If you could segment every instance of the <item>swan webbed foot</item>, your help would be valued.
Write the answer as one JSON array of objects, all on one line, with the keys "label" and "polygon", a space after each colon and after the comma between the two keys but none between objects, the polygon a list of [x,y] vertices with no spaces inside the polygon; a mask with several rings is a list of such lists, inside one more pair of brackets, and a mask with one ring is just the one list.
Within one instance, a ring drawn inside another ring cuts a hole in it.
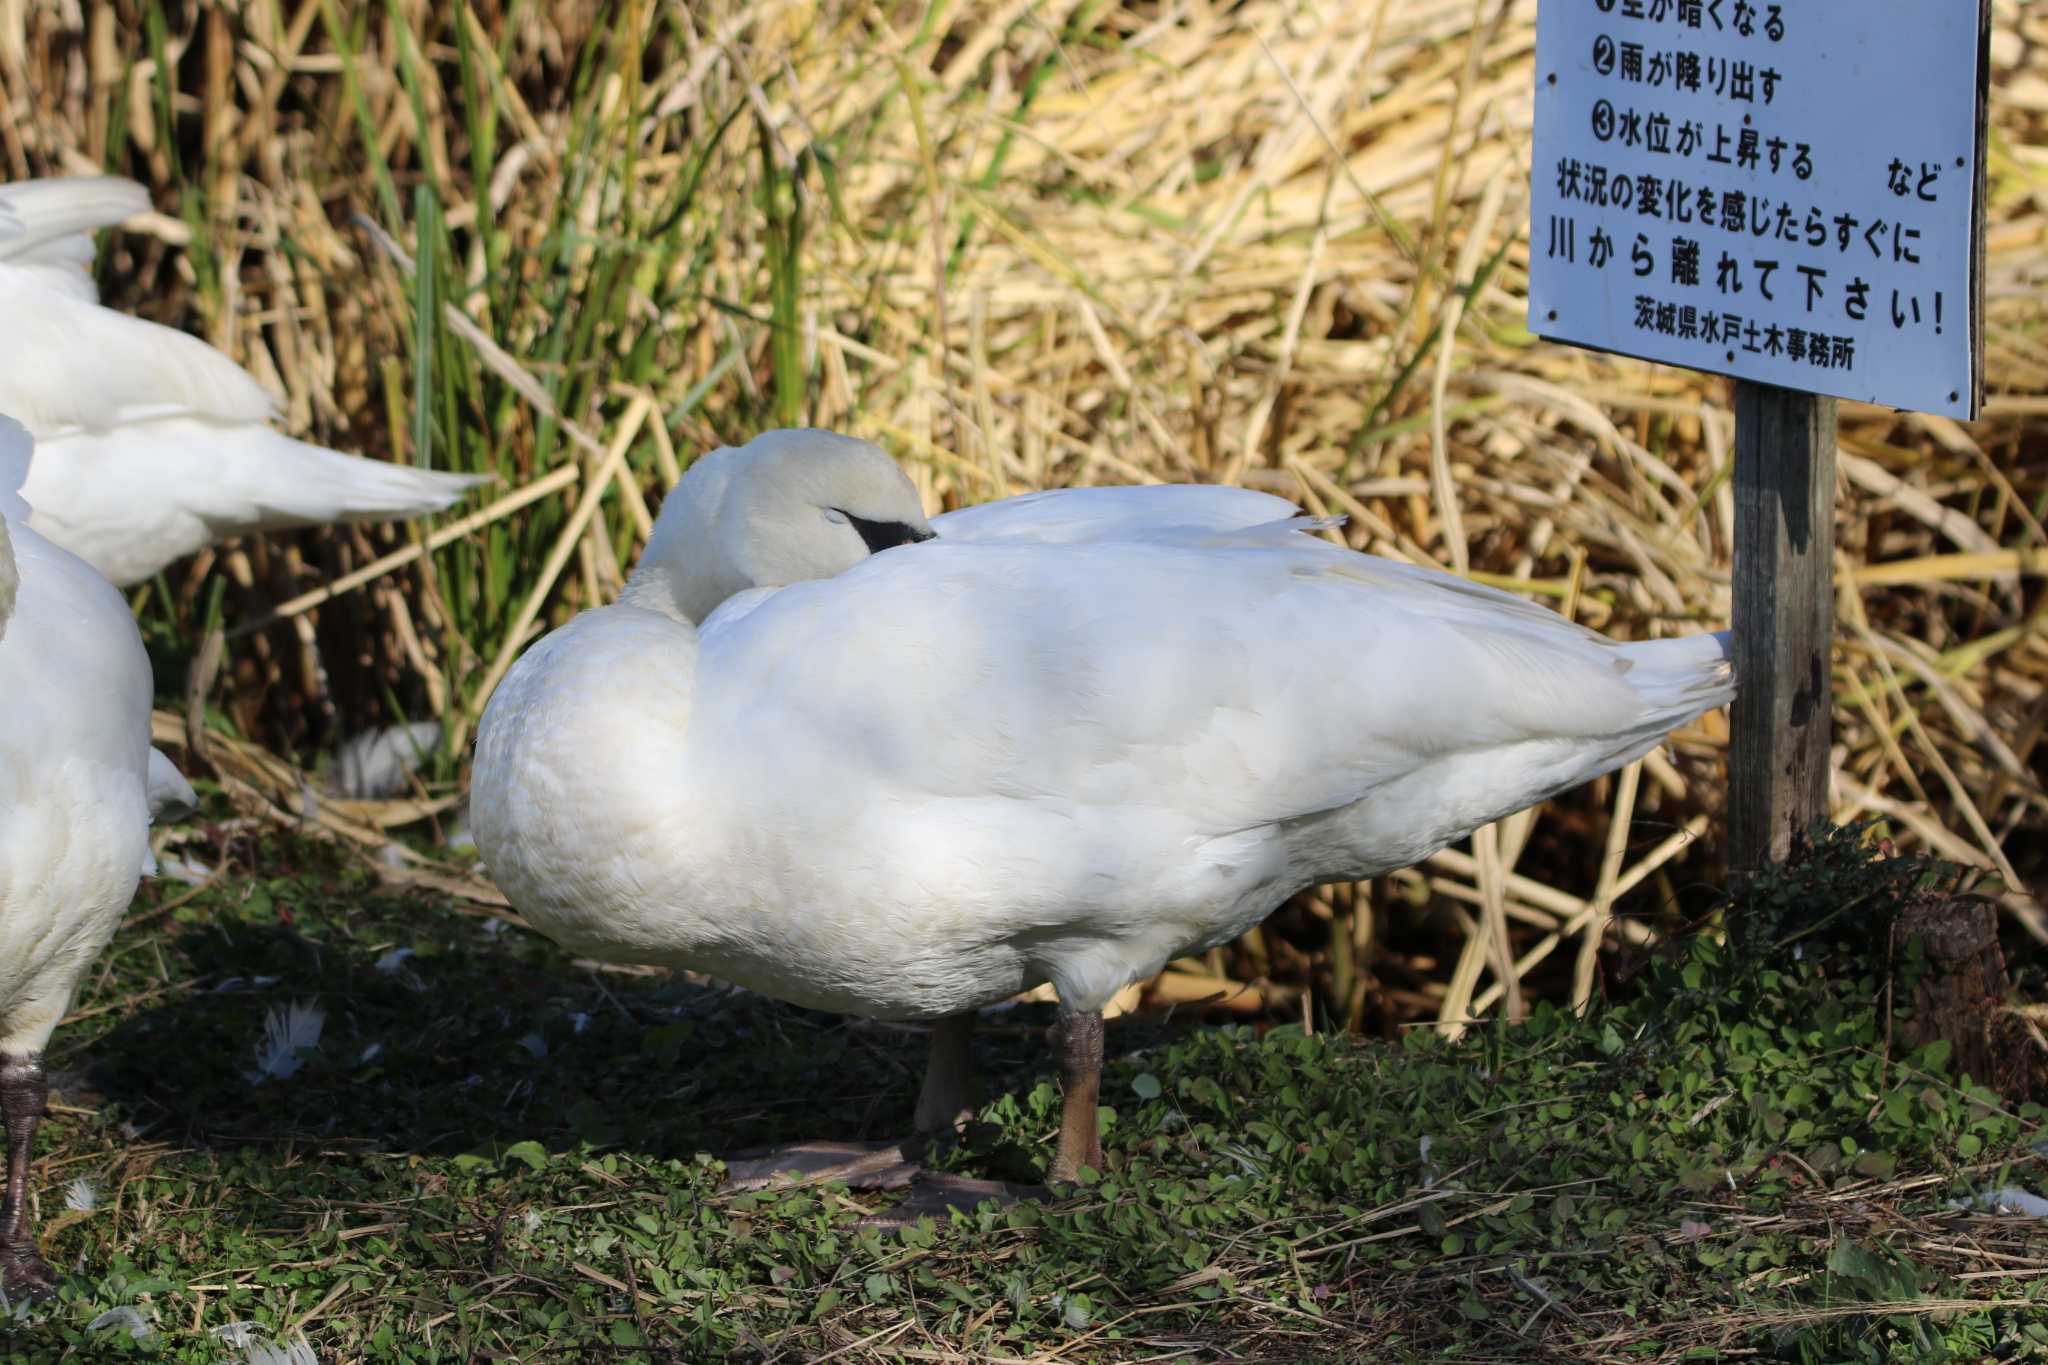
[{"label": "swan webbed foot", "polygon": [[1077,1184],[1082,1166],[1101,1172],[1103,1166],[1098,1110],[1104,1047],[1104,1022],[1100,1011],[1064,1013],[1057,1026],[1062,1093],[1062,1118],[1057,1148],[1048,1173],[1048,1182],[1053,1186]]},{"label": "swan webbed foot", "polygon": [[[932,1026],[929,1062],[915,1113],[915,1136],[875,1142],[808,1141],[728,1157],[723,1192],[734,1193],[839,1183],[856,1190],[908,1190],[901,1202],[863,1218],[863,1226],[886,1228],[906,1227],[924,1217],[944,1218],[953,1212],[971,1213],[987,1200],[1003,1205],[1047,1196],[1046,1187],[972,1177],[928,1169],[923,1163],[934,1151],[968,1135],[976,1086],[970,1046],[975,1015],[966,1013],[939,1020]],[[1100,1013],[1065,1015],[1059,1026],[1062,1084],[1065,1095],[1060,1146],[1050,1174],[1053,1183],[1075,1184],[1080,1165],[1102,1169],[1097,1112],[1104,1026]]]},{"label": "swan webbed foot", "polygon": [[914,1136],[878,1142],[809,1141],[738,1155],[727,1162],[726,1190],[739,1191],[838,1182],[860,1189],[897,1189],[909,1184],[921,1173],[920,1160],[937,1144],[964,1134],[972,1118],[977,1082],[970,1048],[975,1015],[969,1012],[940,1019],[931,1026],[928,1064],[913,1119]]},{"label": "swan webbed foot", "polygon": [[729,1192],[790,1188],[836,1182],[858,1189],[898,1189],[910,1183],[920,1172],[919,1161],[930,1144],[915,1138],[875,1142],[808,1141],[760,1151],[738,1154],[726,1160],[727,1178],[721,1190]]},{"label": "swan webbed foot", "polygon": [[57,1274],[31,1245],[0,1247],[0,1290],[4,1290],[7,1302],[12,1304],[41,1301],[54,1294],[59,1282]]},{"label": "swan webbed foot", "polygon": [[1044,1187],[923,1170],[915,1176],[904,1199],[863,1219],[862,1226],[885,1229],[908,1227],[926,1216],[942,1222],[953,1213],[972,1214],[987,1200],[1004,1207],[1022,1201],[1045,1199],[1048,1192]]},{"label": "swan webbed foot", "polygon": [[971,1213],[987,1200],[1003,1205],[1044,1196],[1044,1188],[926,1169],[919,1160],[937,1144],[925,1138],[910,1138],[899,1141],[864,1143],[814,1142],[792,1144],[760,1154],[728,1159],[724,1192],[736,1193],[768,1189],[790,1189],[837,1182],[856,1190],[908,1190],[904,1200],[861,1218],[861,1226],[885,1229],[906,1227],[927,1216],[942,1220],[954,1212]]}]

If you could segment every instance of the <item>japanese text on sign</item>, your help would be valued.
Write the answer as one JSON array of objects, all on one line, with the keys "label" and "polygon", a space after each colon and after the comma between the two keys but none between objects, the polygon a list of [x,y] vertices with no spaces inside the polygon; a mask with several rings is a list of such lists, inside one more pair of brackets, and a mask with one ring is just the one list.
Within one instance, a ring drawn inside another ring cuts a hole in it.
[{"label": "japanese text on sign", "polygon": [[1978,400],[1976,210],[1982,67],[1979,5],[1959,0],[1542,0],[1539,10],[1531,233],[1530,329],[1551,338],[1798,389],[1957,416],[1974,416]]}]

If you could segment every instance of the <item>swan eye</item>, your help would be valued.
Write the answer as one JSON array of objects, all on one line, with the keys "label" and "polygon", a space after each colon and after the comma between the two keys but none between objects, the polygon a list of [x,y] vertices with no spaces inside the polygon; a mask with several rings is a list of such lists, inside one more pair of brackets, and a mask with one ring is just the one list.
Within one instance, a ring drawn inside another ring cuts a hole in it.
[{"label": "swan eye", "polygon": [[831,512],[851,523],[861,536],[869,552],[876,553],[886,549],[936,538],[936,533],[917,529],[903,522],[869,520],[838,509],[830,509]]}]

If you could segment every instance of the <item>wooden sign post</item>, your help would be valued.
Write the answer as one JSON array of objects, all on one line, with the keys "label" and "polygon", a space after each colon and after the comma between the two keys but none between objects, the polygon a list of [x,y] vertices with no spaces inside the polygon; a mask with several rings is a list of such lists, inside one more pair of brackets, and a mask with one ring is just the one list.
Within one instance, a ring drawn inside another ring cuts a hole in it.
[{"label": "wooden sign post", "polygon": [[1738,874],[1784,857],[1795,834],[1826,814],[1830,759],[1833,515],[1837,396],[1967,418],[1981,405],[1982,175],[1990,0],[1541,0],[1538,17],[1530,273],[1530,329],[1548,338],[1734,377],[1734,661],[1739,675],[1730,746],[1729,857]]},{"label": "wooden sign post", "polygon": [[1833,513],[1836,442],[1836,399],[1740,380],[1735,383],[1735,556],[1732,613],[1739,692],[1731,709],[1727,854],[1731,869],[1743,874],[1784,858],[1793,835],[1826,815],[1830,765]]}]

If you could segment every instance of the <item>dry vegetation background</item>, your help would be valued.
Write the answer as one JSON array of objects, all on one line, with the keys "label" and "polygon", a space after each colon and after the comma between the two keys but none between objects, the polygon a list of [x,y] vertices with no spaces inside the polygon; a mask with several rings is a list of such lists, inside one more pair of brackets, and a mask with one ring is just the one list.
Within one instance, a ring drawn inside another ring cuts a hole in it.
[{"label": "dry vegetation background", "polygon": [[[1731,426],[1724,380],[1540,343],[1524,330],[1534,3],[1522,0],[839,3],[354,5],[326,0],[181,5],[0,0],[0,167],[9,178],[112,169],[150,185],[160,214],[110,239],[101,274],[110,303],[194,331],[233,353],[281,395],[292,432],[374,457],[496,472],[500,481],[434,526],[307,533],[209,555],[135,594],[169,696],[193,662],[192,740],[247,818],[311,822],[371,849],[392,829],[433,835],[454,812],[467,738],[491,684],[537,631],[616,591],[663,493],[694,454],[778,423],[833,425],[897,452],[936,509],[1056,485],[1161,480],[1247,483],[1349,518],[1350,544],[1511,584],[1600,630],[1630,639],[1726,624],[1729,608]],[[1969,424],[1842,405],[1836,813],[1882,817],[1892,838],[1991,870],[2020,932],[2044,932],[2026,883],[2041,875],[2048,664],[2038,575],[2048,566],[2048,343],[2043,334],[2048,9],[1996,0],[1983,421]],[[1249,941],[1153,983],[1155,999],[1211,997],[1221,976],[1261,983],[1231,1002],[1370,1027],[1597,987],[1589,946],[1618,909],[1610,944],[1646,944],[1686,914],[1715,877],[1725,724],[1718,714],[1676,737],[1669,753],[1377,887],[1306,898]],[[305,803],[298,771],[364,725],[447,716],[445,751],[407,801]],[[394,872],[488,902],[493,893],[411,837]],[[223,658],[198,646],[225,625]]]}]

